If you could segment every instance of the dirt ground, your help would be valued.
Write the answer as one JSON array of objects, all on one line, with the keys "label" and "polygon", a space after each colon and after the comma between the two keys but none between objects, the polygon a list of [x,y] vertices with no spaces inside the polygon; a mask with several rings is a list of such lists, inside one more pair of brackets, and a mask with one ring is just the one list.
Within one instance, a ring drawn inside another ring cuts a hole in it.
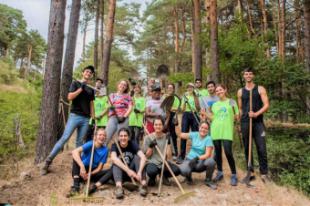
[{"label": "dirt ground", "polygon": [[[13,180],[0,180],[0,203],[10,203],[14,205],[95,205],[174,205],[175,198],[182,195],[175,183],[171,186],[163,186],[161,198],[152,193],[157,193],[157,186],[153,188],[149,188],[149,193],[147,197],[142,197],[136,192],[130,192],[125,190],[125,197],[122,201],[115,198],[113,185],[104,185],[101,190],[94,194],[92,199],[90,199],[86,202],[66,198],[66,195],[69,190],[72,183],[70,171],[72,160],[71,155],[69,151],[65,151],[56,158],[51,167],[50,173],[45,176],[40,176],[38,166],[31,166],[23,169],[23,176]],[[176,205],[220,205],[224,206],[229,205],[268,205],[283,205],[287,206],[292,205],[310,205],[310,200],[306,197],[291,188],[277,186],[273,183],[264,184],[259,177],[253,182],[255,188],[249,188],[244,185],[239,183],[237,187],[230,186],[230,176],[227,164],[224,167],[225,179],[218,185],[218,189],[214,191],[205,186],[203,182],[204,178],[204,174],[194,174],[193,176],[195,185],[189,186],[185,183],[181,183],[186,192],[195,192],[195,194],[184,199]],[[240,180],[245,175],[244,171],[238,170],[238,176]],[[179,176],[178,178],[181,182],[183,178]]]}]

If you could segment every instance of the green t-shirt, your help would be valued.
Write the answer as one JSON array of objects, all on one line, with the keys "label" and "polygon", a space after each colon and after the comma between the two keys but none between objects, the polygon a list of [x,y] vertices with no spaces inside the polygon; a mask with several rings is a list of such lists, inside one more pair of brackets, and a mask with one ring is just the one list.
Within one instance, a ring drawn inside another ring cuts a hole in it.
[{"label": "green t-shirt", "polygon": [[[106,96],[102,96],[104,97],[95,97],[94,104],[95,115],[96,117],[100,115],[104,110],[108,109],[109,105],[108,101],[108,97]],[[108,121],[108,116],[106,113],[102,118],[98,119],[97,118],[96,124],[97,122],[97,126],[106,126]]]},{"label": "green t-shirt", "polygon": [[[185,112],[191,112],[191,109],[189,108],[191,107],[194,112],[198,111],[197,110],[195,104],[195,100],[193,95],[190,95],[186,93],[185,96],[182,97],[182,102],[181,106],[182,110],[184,107],[184,103],[185,105]],[[187,99],[188,103],[185,103],[185,101],[187,96]],[[190,105],[190,107],[188,106]]]},{"label": "green t-shirt", "polygon": [[239,113],[239,111],[237,105],[235,101],[231,99],[228,99],[224,101],[220,101],[220,100],[216,102],[212,105],[211,110],[213,114],[213,119],[211,123],[211,136],[213,140],[233,140],[234,115]]},{"label": "green t-shirt", "polygon": [[174,111],[178,110],[178,109],[180,105],[180,101],[175,95],[174,100],[171,110]]},{"label": "green t-shirt", "polygon": [[[131,113],[130,112],[129,119],[129,126],[133,126],[142,127],[143,121],[143,115],[145,111],[146,103],[146,101],[144,97],[133,97],[134,106]],[[141,113],[136,113],[134,112],[134,108],[138,109]]]},{"label": "green t-shirt", "polygon": [[196,90],[194,91],[197,92],[197,96],[200,97],[204,97],[209,96],[208,90],[203,88],[202,89]]}]

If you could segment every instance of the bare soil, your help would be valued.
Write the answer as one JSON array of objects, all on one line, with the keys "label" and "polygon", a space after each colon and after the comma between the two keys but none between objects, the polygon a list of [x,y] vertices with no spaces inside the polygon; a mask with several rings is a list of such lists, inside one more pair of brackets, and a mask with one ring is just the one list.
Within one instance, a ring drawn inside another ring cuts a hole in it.
[{"label": "bare soil", "polygon": [[[0,180],[0,203],[10,203],[14,205],[95,205],[174,205],[174,200],[182,194],[176,185],[168,186],[163,186],[163,193],[161,197],[156,196],[157,186],[149,189],[149,193],[147,197],[142,197],[136,192],[125,191],[125,197],[122,201],[115,198],[113,185],[105,185],[87,201],[69,199],[65,197],[68,192],[72,183],[71,174],[71,168],[72,158],[69,151],[65,151],[56,158],[51,167],[50,173],[45,176],[40,176],[39,170],[39,166],[28,165],[30,166],[24,169],[23,176],[12,180]],[[224,169],[225,177],[223,181],[219,183],[217,190],[213,191],[204,185],[204,174],[194,174],[193,176],[195,185],[189,186],[185,183],[181,183],[187,193],[191,191],[196,193],[184,199],[175,205],[223,205],[223,206],[230,205],[283,205],[287,206],[292,205],[310,205],[310,200],[305,196],[293,189],[278,186],[273,183],[264,184],[258,176],[254,182],[255,188],[250,188],[240,183],[235,187],[230,186],[230,172],[226,163]],[[245,172],[239,169],[238,174],[239,179],[245,176]],[[178,178],[181,182],[183,178],[179,176]]]}]

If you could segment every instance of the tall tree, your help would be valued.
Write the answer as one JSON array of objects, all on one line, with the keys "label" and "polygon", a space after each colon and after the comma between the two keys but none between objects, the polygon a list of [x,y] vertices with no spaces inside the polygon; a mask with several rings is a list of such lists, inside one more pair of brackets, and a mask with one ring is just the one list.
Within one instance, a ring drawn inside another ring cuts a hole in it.
[{"label": "tall tree", "polygon": [[102,68],[102,72],[101,77],[104,81],[104,85],[109,85],[108,84],[109,64],[110,62],[111,51],[113,39],[114,20],[115,18],[116,0],[109,0],[108,16],[106,28],[106,34],[104,46],[103,57],[102,62],[103,60]]},{"label": "tall tree", "polygon": [[303,4],[304,6],[304,39],[305,57],[305,66],[308,72],[310,72],[310,0],[304,0]]},{"label": "tall tree", "polygon": [[[210,10],[209,8],[210,14],[209,13],[210,19],[210,61],[211,75],[211,79],[216,82],[219,82],[220,78],[219,65],[219,61],[218,42],[218,31],[217,12],[217,0],[210,0]],[[206,4],[207,6],[207,1],[209,0],[206,0]]]},{"label": "tall tree", "polygon": [[270,49],[267,42],[266,41],[268,31],[268,27],[267,12],[265,2],[265,0],[259,0],[259,4],[261,11],[262,15],[263,29],[262,27],[264,36],[265,44],[267,45],[266,52],[266,57],[269,58],[270,58]]},{"label": "tall tree", "polygon": [[178,15],[179,17],[178,12],[176,5],[173,10],[174,22],[174,27],[175,43],[175,61],[174,72],[178,72],[179,68],[179,54],[180,50],[179,45],[179,22]]},{"label": "tall tree", "polygon": [[286,41],[285,37],[286,29],[286,21],[285,17],[286,7],[286,0],[278,0],[278,37],[278,53],[279,57],[283,62],[285,59],[285,45]]},{"label": "tall tree", "polygon": [[[101,4],[100,9],[100,57],[101,61],[100,59],[100,65],[99,67],[101,70],[103,62],[102,61],[103,57],[104,43],[104,0],[100,0],[100,6]],[[100,73],[102,72],[97,72]]]},{"label": "tall tree", "polygon": [[200,0],[192,0],[193,10],[192,29],[192,68],[194,72],[195,78],[202,78],[202,72],[201,68],[202,64],[202,56],[200,40],[201,28],[200,6]]},{"label": "tall tree", "polygon": [[99,31],[100,9],[101,4],[100,2],[102,1],[98,0],[95,2],[97,2],[96,7],[96,13],[95,26],[95,30],[94,45],[95,43],[94,48],[94,66],[97,71],[98,67],[98,43]]},{"label": "tall tree", "polygon": [[[67,97],[70,85],[72,81],[73,68],[74,64],[75,57],[76,43],[78,32],[79,21],[81,5],[81,0],[72,0],[71,13],[70,12],[69,26],[66,45],[66,46],[63,69],[62,73],[61,86],[61,99],[67,102]],[[68,111],[69,107],[65,104],[63,104],[65,119],[66,121],[68,118]],[[60,120],[59,126],[62,127],[63,123],[63,118],[60,118],[61,122]]]},{"label": "tall tree", "polygon": [[42,97],[40,117],[40,123],[39,127],[36,148],[36,152],[35,163],[42,162],[46,157],[52,148],[56,141],[56,136],[58,128],[58,114],[54,111],[58,111],[59,100],[60,94],[60,82],[62,59],[63,54],[64,32],[65,14],[66,4],[66,0],[51,0],[51,6],[49,20],[48,47],[45,70],[44,79],[43,93]]}]

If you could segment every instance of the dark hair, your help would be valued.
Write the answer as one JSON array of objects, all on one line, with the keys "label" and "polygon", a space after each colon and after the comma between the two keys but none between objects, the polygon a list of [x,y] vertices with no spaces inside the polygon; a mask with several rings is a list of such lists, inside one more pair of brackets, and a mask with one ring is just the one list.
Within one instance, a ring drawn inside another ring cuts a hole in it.
[{"label": "dark hair", "polygon": [[223,84],[218,84],[217,83],[216,88],[219,87],[221,87],[226,90],[227,90],[227,87]]},{"label": "dark hair", "polygon": [[247,67],[243,69],[243,72],[252,72],[254,75],[254,69],[251,67]]},{"label": "dark hair", "polygon": [[206,84],[206,88],[209,84],[214,84],[212,85],[216,86],[216,84],[212,79],[210,82],[209,80]]},{"label": "dark hair", "polygon": [[95,68],[91,65],[86,66],[83,70],[83,72],[86,70],[91,70],[92,74],[93,73],[95,72]]},{"label": "dark hair", "polygon": [[203,125],[201,124],[207,124],[208,125],[208,129],[210,129],[210,124],[206,121],[201,121],[199,125],[199,127]]},{"label": "dark hair", "polygon": [[153,126],[156,120],[160,120],[164,126],[165,122],[162,116],[158,115],[160,116],[156,116],[153,121]]},{"label": "dark hair", "polygon": [[195,82],[198,81],[202,82],[202,79],[201,78],[197,78],[196,77]]},{"label": "dark hair", "polygon": [[96,78],[96,81],[100,81],[103,85],[103,79],[99,78]]},{"label": "dark hair", "polygon": [[118,131],[118,136],[119,136],[121,132],[126,132],[130,138],[131,134],[129,130],[130,129],[123,127],[125,128],[120,128]]}]

